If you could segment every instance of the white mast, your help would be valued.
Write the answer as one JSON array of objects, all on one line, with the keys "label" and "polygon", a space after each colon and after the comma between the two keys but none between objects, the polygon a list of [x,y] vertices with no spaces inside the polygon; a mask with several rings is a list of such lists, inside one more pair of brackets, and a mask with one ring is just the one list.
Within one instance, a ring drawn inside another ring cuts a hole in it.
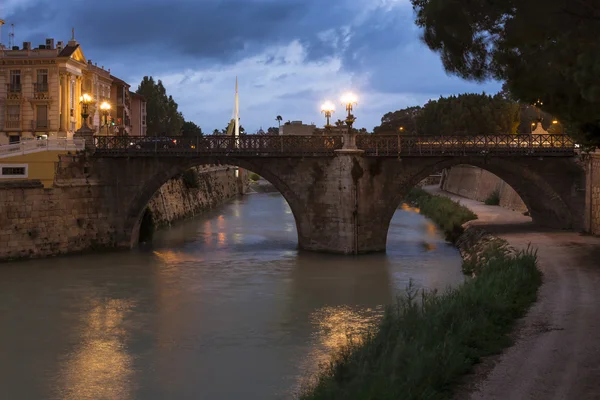
[{"label": "white mast", "polygon": [[239,104],[238,83],[238,79],[236,75],[235,97],[235,109],[234,113],[235,113],[234,117],[235,121],[235,126],[234,137],[238,138],[240,134],[239,117]]}]

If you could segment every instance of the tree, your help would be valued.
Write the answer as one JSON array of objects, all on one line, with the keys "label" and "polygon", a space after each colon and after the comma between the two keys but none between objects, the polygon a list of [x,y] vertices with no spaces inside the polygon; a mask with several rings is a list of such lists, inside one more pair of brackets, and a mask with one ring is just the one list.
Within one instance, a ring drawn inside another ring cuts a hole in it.
[{"label": "tree", "polygon": [[281,125],[281,121],[283,120],[281,115],[277,115],[276,120],[278,123],[279,128]]},{"label": "tree", "polygon": [[279,135],[279,128],[275,127],[269,127],[267,131],[267,135]]},{"label": "tree", "polygon": [[183,115],[178,110],[178,105],[171,96],[167,96],[165,89],[160,79],[156,83],[152,77],[145,76],[142,80],[136,92],[144,96],[147,102],[146,106],[147,110],[147,135],[152,136],[166,135],[173,136],[180,135],[184,121]]},{"label": "tree", "polygon": [[381,120],[381,125],[374,128],[374,134],[394,134],[399,133],[411,135],[417,134],[417,119],[423,109],[419,106],[411,107],[393,112],[389,112],[384,115]]},{"label": "tree", "polygon": [[189,121],[185,121],[182,126],[182,135],[185,136],[202,136],[203,134],[202,129],[197,125],[193,122]]},{"label": "tree", "polygon": [[218,129],[214,129],[212,133],[214,135],[219,135],[221,133]]},{"label": "tree", "polygon": [[530,105],[540,98],[543,103],[542,108],[573,128],[572,134],[587,143],[600,144],[600,82],[597,78],[600,67],[600,41],[600,15],[595,1],[535,0],[486,0],[465,2],[441,0],[411,0],[416,14],[416,24],[424,29],[423,39],[430,48],[439,53],[446,71],[470,80],[481,81],[492,78],[505,81],[513,97]]}]

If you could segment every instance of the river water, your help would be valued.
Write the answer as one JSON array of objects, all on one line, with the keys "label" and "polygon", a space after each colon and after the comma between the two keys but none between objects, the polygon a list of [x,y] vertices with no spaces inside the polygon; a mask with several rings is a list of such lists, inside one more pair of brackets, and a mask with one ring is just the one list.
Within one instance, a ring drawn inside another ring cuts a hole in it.
[{"label": "river water", "polygon": [[397,210],[389,230],[387,254],[347,257],[296,251],[297,236],[293,217],[285,200],[279,194],[255,194],[242,197],[208,214],[158,233],[153,244],[133,251],[64,257],[2,264],[0,270],[0,399],[289,399],[350,334],[363,332],[378,321],[385,304],[391,304],[413,279],[415,286],[440,289],[462,282],[459,253],[445,242],[434,225],[412,209]]}]

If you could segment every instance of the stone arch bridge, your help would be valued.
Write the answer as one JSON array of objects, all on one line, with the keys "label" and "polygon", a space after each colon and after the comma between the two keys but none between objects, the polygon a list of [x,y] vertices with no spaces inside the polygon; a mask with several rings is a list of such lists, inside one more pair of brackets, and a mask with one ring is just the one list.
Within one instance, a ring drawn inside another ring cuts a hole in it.
[{"label": "stone arch bridge", "polygon": [[94,201],[102,205],[98,215],[103,215],[116,247],[130,247],[136,244],[143,212],[155,192],[168,180],[193,166],[205,164],[235,165],[259,174],[273,184],[287,200],[295,218],[298,234],[299,247],[303,249],[348,254],[356,254],[385,250],[388,229],[391,218],[409,189],[431,174],[454,165],[465,164],[480,167],[495,174],[515,189],[529,209],[534,222],[558,228],[579,229],[583,226],[585,195],[585,173],[577,158],[574,144],[564,135],[525,135],[425,137],[370,135],[344,136],[263,136],[250,135],[236,138],[229,136],[184,137],[173,139],[163,138],[97,137],[87,146],[90,150],[85,157],[84,178],[97,187]]}]

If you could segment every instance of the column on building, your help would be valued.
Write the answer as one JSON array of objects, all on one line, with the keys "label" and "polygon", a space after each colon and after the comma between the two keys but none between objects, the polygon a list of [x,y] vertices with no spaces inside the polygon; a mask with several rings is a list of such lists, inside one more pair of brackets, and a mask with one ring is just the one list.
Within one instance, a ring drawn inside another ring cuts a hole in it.
[{"label": "column on building", "polygon": [[60,72],[59,78],[60,80],[59,86],[60,96],[59,94],[60,102],[60,111],[59,132],[60,132],[59,136],[66,135],[67,127],[67,119],[68,111],[67,107],[68,103],[67,88],[68,78],[66,73]]},{"label": "column on building", "polygon": [[75,96],[74,100],[75,104],[75,116],[76,122],[75,127],[75,131],[79,129],[82,125],[81,114],[81,107],[80,100],[82,93],[82,77],[78,75],[75,79]]}]

